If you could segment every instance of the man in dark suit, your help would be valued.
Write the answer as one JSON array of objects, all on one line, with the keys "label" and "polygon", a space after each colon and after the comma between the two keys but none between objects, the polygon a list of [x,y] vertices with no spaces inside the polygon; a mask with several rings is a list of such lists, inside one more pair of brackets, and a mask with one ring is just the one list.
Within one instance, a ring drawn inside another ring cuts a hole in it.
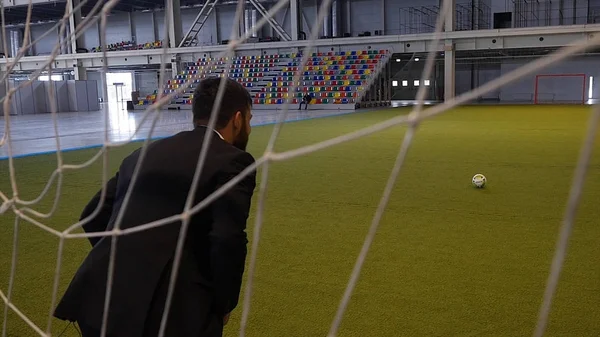
[{"label": "man in dark suit", "polygon": [[[221,78],[203,80],[195,90],[193,101],[194,130],[179,133],[171,137],[153,142],[149,147],[121,223],[122,230],[182,213],[191,185],[205,134],[209,133],[212,138],[201,174],[194,204],[199,202],[240,173],[255,161],[245,150],[250,133],[251,99],[249,94],[239,83],[228,79],[217,121],[215,131],[207,127]],[[222,337],[223,325],[227,323],[230,312],[237,306],[247,250],[246,223],[255,186],[255,170],[219,198],[191,218],[165,332],[166,337]],[[181,221],[175,221],[167,225],[118,237],[111,298],[108,312],[107,337],[142,337],[157,336],[162,318]],[[55,311],[56,318],[78,323],[85,337],[99,337],[101,331],[112,237],[90,238],[93,248],[78,270]],[[124,159],[116,175],[107,182],[106,197],[99,214],[83,227],[86,232],[112,230],[130,183],[140,153],[139,149]],[[99,191],[84,209],[81,219],[90,216],[98,206],[101,197]]]},{"label": "man in dark suit", "polygon": [[306,93],[303,97],[302,101],[300,102],[298,110],[301,110],[302,106],[302,104],[305,104],[305,111],[308,107],[313,98],[311,94],[310,93]]}]

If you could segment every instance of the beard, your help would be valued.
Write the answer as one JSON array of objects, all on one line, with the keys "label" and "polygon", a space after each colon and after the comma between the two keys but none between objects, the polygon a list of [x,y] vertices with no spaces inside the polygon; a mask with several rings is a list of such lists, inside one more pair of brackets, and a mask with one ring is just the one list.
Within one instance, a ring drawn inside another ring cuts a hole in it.
[{"label": "beard", "polygon": [[247,144],[249,140],[249,135],[248,130],[244,127],[243,127],[235,139],[232,145],[239,149],[243,151],[246,151]]}]

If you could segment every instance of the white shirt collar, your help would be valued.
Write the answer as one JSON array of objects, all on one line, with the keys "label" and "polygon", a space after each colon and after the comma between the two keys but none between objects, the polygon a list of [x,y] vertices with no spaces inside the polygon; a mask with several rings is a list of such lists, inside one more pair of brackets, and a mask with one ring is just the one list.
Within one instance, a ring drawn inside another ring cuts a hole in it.
[{"label": "white shirt collar", "polygon": [[[224,138],[217,130],[213,129],[210,130],[214,131],[223,141],[224,139]],[[207,129],[209,129],[209,127],[205,125],[199,125],[199,127],[203,127]]]}]

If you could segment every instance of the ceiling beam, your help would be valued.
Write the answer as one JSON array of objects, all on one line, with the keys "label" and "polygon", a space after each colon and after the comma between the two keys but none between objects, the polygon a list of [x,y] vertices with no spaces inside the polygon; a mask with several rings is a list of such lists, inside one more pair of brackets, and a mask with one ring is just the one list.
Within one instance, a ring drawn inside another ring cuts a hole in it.
[{"label": "ceiling beam", "polygon": [[4,7],[6,8],[24,6],[28,6],[30,1],[31,1],[33,5],[42,4],[62,3],[66,2],[63,0],[2,0],[4,3]]},{"label": "ceiling beam", "polygon": [[[595,34],[600,33],[600,24],[590,25],[526,28],[474,31],[444,32],[441,37],[452,39],[456,47],[455,51],[489,51],[495,49],[499,51],[504,48],[522,49],[527,48],[554,48],[567,45],[583,38],[588,39]],[[290,50],[300,47],[306,47],[310,42],[315,45],[316,50],[328,50],[332,47],[342,50],[352,50],[363,49],[366,45],[370,45],[375,49],[388,49],[394,53],[424,53],[433,50],[443,51],[439,46],[431,45],[431,41],[435,39],[435,34],[416,34],[412,35],[392,35],[348,38],[322,39],[314,41],[303,40],[299,41],[242,44],[238,46],[237,53],[264,51],[271,52],[278,52],[283,49]],[[163,49],[149,49],[139,50],[107,52],[108,66],[124,66],[157,65],[161,64]],[[227,49],[227,45],[205,46],[181,48],[171,48],[167,50],[167,58],[163,61],[168,62],[176,55],[180,55],[182,61],[189,61],[196,60],[204,54],[216,55]],[[83,53],[79,54],[63,54],[56,57],[53,68],[60,69],[67,69],[72,67],[72,60],[77,59],[86,67],[100,67],[104,65],[101,53]],[[16,71],[31,71],[39,68],[39,62],[47,61],[47,56],[31,56],[21,58],[16,67]],[[7,61],[12,63],[12,59],[0,58],[0,70],[5,69]],[[545,37],[543,41],[538,40],[541,35]],[[496,39],[496,43],[491,42]]]}]

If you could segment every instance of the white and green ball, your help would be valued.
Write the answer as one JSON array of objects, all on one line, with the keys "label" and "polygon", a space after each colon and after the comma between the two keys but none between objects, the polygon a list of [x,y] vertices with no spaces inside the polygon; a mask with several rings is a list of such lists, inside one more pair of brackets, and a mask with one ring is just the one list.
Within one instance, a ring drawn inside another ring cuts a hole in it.
[{"label": "white and green ball", "polygon": [[479,188],[483,188],[486,184],[487,180],[485,176],[482,174],[475,174],[472,179],[472,183],[475,187]]}]

